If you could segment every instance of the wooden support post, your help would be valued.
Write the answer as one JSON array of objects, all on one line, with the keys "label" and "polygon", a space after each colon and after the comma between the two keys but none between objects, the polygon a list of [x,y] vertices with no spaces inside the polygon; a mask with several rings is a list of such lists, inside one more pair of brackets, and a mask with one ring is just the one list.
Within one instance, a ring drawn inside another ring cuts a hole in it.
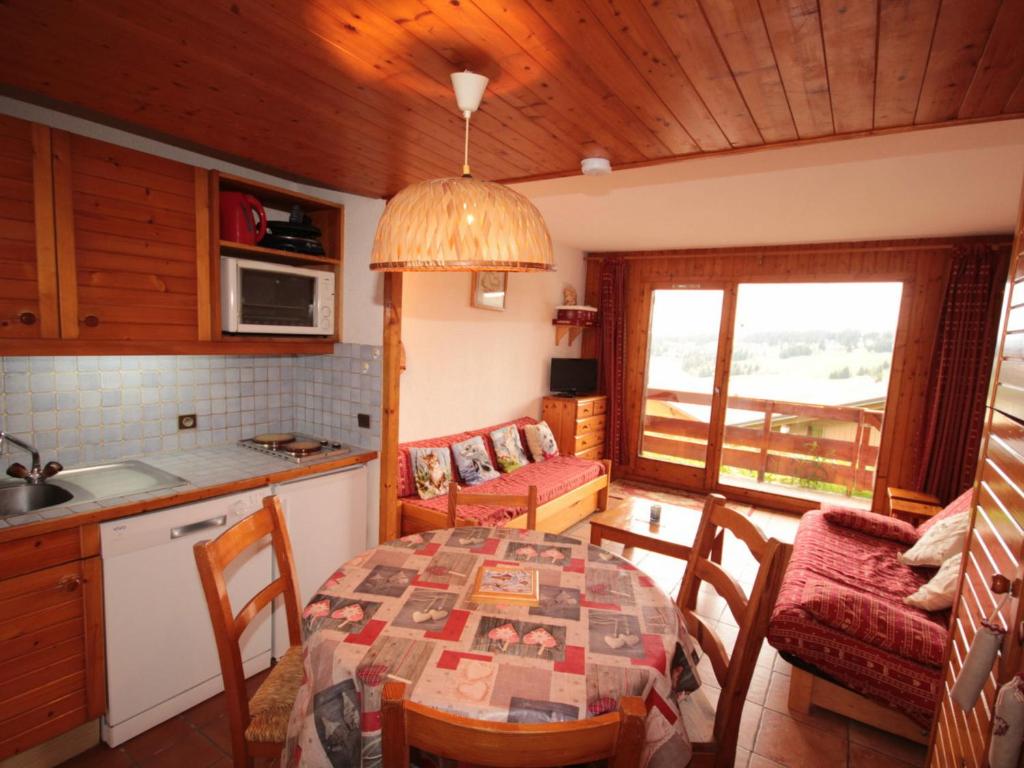
[{"label": "wooden support post", "polygon": [[400,534],[397,487],[399,406],[400,376],[402,368],[401,321],[403,276],[401,272],[387,272],[384,276],[384,300],[381,419],[379,541],[383,542],[397,538]]},{"label": "wooden support post", "polygon": [[774,402],[770,402],[766,404],[766,408],[764,415],[761,440],[762,440],[759,465],[757,476],[758,483],[763,483],[765,476],[767,466],[773,415]]},{"label": "wooden support post", "polygon": [[865,415],[863,409],[859,414],[857,425],[854,448],[855,455],[852,464],[852,477],[850,483],[846,489],[846,495],[850,497],[857,486],[861,467],[863,438],[867,430],[865,424]]}]

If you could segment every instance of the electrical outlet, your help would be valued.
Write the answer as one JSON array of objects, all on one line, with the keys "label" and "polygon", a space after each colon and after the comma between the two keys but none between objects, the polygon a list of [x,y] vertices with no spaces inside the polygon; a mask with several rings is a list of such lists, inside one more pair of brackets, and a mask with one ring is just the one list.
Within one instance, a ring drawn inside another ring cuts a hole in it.
[{"label": "electrical outlet", "polygon": [[357,416],[357,421],[358,427],[363,428],[370,428],[370,414],[360,413]]},{"label": "electrical outlet", "polygon": [[184,430],[195,429],[197,425],[197,421],[196,414],[183,414],[178,416],[178,430]]}]

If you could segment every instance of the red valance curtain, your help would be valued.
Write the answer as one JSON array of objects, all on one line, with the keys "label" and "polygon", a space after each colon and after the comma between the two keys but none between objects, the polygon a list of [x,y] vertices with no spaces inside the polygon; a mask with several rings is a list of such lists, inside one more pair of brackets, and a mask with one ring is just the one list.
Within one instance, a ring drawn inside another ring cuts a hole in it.
[{"label": "red valance curtain", "polygon": [[601,365],[600,376],[604,392],[608,398],[605,433],[605,456],[619,465],[624,459],[625,344],[625,287],[626,263],[622,257],[607,257],[602,259],[600,273]]},{"label": "red valance curtain", "polygon": [[954,498],[973,483],[982,434],[987,396],[994,357],[1000,310],[1008,262],[1006,253],[982,244],[958,247],[953,258],[933,357],[927,398],[928,406],[918,455],[922,457],[918,478],[918,489],[936,496],[945,503]]}]

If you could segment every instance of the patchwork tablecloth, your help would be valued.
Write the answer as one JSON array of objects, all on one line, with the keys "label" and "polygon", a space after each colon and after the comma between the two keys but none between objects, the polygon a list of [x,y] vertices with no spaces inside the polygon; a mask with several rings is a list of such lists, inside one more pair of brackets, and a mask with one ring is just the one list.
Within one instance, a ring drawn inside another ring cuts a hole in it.
[{"label": "patchwork tablecloth", "polygon": [[[642,696],[648,709],[646,744],[637,766],[685,766],[692,753],[676,702],[700,686],[696,671],[698,655],[673,601],[631,563],[601,548],[564,536],[502,528],[458,528],[411,535],[369,550],[341,567],[304,608],[305,678],[292,714],[282,764],[288,766],[377,768],[381,761],[380,703],[382,686],[388,678],[405,682],[411,700],[477,719],[526,723],[574,720],[615,710],[620,696]],[[479,604],[468,601],[479,565],[524,562],[538,567],[541,587],[539,606]]]}]

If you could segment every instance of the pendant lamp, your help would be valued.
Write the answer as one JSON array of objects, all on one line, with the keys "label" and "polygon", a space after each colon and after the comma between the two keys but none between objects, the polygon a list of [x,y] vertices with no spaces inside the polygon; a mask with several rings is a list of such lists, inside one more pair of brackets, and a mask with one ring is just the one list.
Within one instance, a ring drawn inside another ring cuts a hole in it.
[{"label": "pendant lamp", "polygon": [[451,74],[457,102],[465,121],[464,162],[461,176],[424,181],[407,186],[389,201],[378,225],[370,265],[373,271],[548,271],[554,269],[551,239],[540,212],[526,197],[504,185],[471,177],[468,155],[470,118],[479,106],[489,78],[470,72]]}]

